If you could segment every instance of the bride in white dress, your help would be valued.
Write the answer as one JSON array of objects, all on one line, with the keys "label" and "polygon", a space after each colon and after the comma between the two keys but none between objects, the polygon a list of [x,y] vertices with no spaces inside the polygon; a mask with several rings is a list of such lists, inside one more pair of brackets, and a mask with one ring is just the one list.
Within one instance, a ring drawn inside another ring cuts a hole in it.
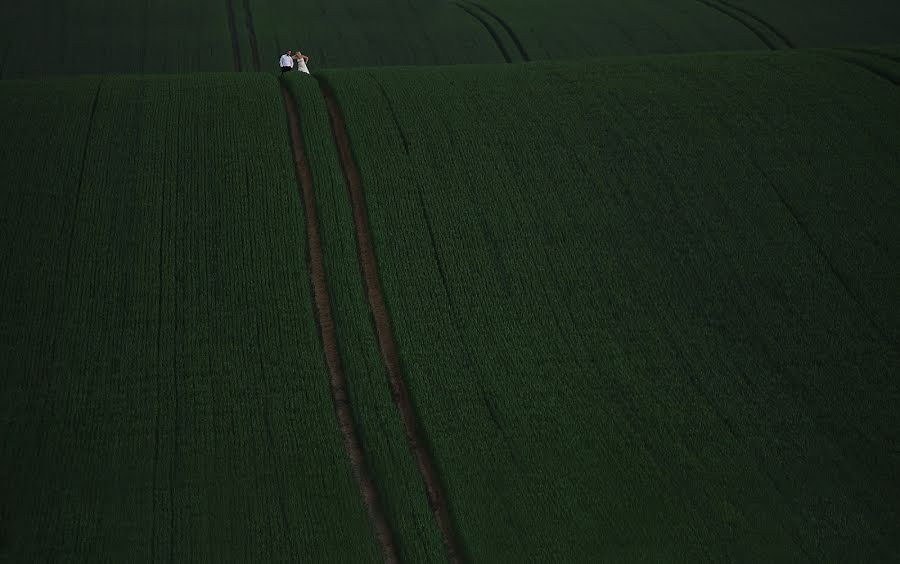
[{"label": "bride in white dress", "polygon": [[293,57],[296,62],[296,70],[308,74],[310,74],[307,64],[309,60],[309,56],[303,55],[298,49]]}]

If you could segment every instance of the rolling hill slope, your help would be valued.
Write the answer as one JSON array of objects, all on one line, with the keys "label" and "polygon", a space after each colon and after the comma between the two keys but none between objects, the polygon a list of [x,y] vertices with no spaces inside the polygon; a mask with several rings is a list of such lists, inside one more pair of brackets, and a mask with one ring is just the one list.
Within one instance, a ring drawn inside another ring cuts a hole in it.
[{"label": "rolling hill slope", "polygon": [[[0,2],[0,334],[0,560],[433,562],[760,561],[896,561],[900,556],[898,458],[900,343],[900,164],[900,13],[884,0],[779,3],[766,0],[585,1],[427,0],[108,2]],[[314,76],[266,74],[285,47],[312,54]]]},{"label": "rolling hill slope", "polygon": [[304,218],[291,165],[282,101],[274,78],[260,74],[154,78],[82,79],[48,83],[11,81],[0,84],[4,129],[0,147],[2,271],[0,362],[4,369],[0,409],[3,432],[0,481],[2,556],[13,563],[40,560],[224,560],[273,561],[292,560],[377,561],[379,555],[337,426],[315,322],[306,265]]},{"label": "rolling hill slope", "polygon": [[[898,303],[897,194],[900,183],[897,88],[883,77],[822,51],[605,60],[578,63],[324,73],[342,108],[363,184],[381,278],[408,387],[442,476],[455,525],[473,560],[639,560],[676,557],[685,560],[889,560],[897,555],[896,472]],[[335,288],[338,303],[356,303],[358,323],[366,323],[367,304],[350,290]],[[334,196],[319,199],[327,214]]]}]

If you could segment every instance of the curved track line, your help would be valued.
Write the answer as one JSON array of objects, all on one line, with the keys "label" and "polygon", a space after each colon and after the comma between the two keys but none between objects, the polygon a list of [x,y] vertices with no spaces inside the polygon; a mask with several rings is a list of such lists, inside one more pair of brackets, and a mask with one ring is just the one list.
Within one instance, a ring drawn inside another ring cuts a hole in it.
[{"label": "curved track line", "polygon": [[895,64],[900,62],[900,56],[894,56],[877,50],[872,48],[864,48],[852,47],[850,48],[842,48],[841,51],[843,51],[861,54],[878,58]]},{"label": "curved track line", "polygon": [[379,499],[377,490],[365,461],[363,451],[350,404],[346,378],[342,368],[330,298],[327,287],[322,240],[318,221],[310,167],[305,155],[304,142],[300,131],[299,118],[294,100],[283,84],[281,88],[288,119],[296,176],[301,189],[306,217],[306,226],[310,274],[315,304],[317,324],[331,379],[331,391],[335,413],[353,473],[362,496],[376,537],[381,546],[385,563],[400,563],[393,535]]},{"label": "curved track line", "polygon": [[249,3],[249,0],[244,0],[243,4],[245,12],[246,22],[253,61],[255,70],[260,72],[261,68],[261,62],[259,54],[257,38],[256,37],[252,14]]},{"label": "curved track line", "polygon": [[716,0],[721,4],[741,13],[754,20],[767,29],[773,34],[789,48],[796,48],[795,44],[785,35],[768,22],[747,9],[732,3],[726,0]]},{"label": "curved track line", "polygon": [[510,56],[497,33],[490,24],[470,7],[460,2],[454,2],[454,4],[474,18],[486,29],[494,41],[503,56],[506,63],[511,63],[512,61]]},{"label": "curved track line", "polygon": [[512,40],[524,61],[531,61],[522,43],[515,32],[509,24],[494,12],[482,4],[466,0],[460,0],[463,2],[479,9],[497,22],[505,30]]},{"label": "curved track line", "polygon": [[699,2],[727,16],[740,24],[750,31],[767,46],[770,50],[778,50],[778,47],[762,33],[754,27],[750,25],[745,21],[724,7],[708,0],[696,0]]},{"label": "curved track line", "polygon": [[398,348],[394,337],[378,271],[373,239],[368,220],[361,176],[353,157],[345,121],[331,88],[323,78],[317,77],[328,110],[335,140],[351,198],[358,253],[366,291],[384,364],[387,370],[394,402],[398,409],[410,449],[417,463],[425,485],[429,503],[442,535],[450,562],[463,562],[463,554],[449,511],[443,486],[425,441],[413,408],[402,371]]},{"label": "curved track line", "polygon": [[3,79],[5,75],[6,65],[8,60],[12,42],[11,40],[6,42],[3,52],[2,59],[0,59],[0,79]]},{"label": "curved track line", "polygon": [[234,70],[241,73],[241,58],[240,47],[236,24],[233,0],[227,0],[228,23],[231,39],[233,55],[233,62]]},{"label": "curved track line", "polygon": [[895,86],[900,86],[900,77],[896,76],[885,70],[879,68],[875,65],[865,60],[864,55],[859,55],[847,50],[840,50],[844,52],[834,51],[825,52],[825,55],[845,63],[862,69],[891,83]]}]

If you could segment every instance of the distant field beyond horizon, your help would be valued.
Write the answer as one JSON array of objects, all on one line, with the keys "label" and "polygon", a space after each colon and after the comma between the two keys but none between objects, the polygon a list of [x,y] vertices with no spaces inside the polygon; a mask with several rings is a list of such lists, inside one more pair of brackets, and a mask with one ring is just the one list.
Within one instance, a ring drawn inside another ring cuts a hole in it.
[{"label": "distant field beyond horizon", "polygon": [[770,49],[900,44],[900,3],[890,0],[775,1],[771,0],[557,0],[552,2],[533,0],[348,0],[340,3],[329,0],[192,0],[167,2],[87,0],[76,3],[0,0],[0,78],[69,76],[85,74],[144,74],[263,70],[276,72],[278,56],[287,49],[299,49],[312,56],[311,68],[365,67],[515,62],[526,60],[561,60],[600,56]]}]

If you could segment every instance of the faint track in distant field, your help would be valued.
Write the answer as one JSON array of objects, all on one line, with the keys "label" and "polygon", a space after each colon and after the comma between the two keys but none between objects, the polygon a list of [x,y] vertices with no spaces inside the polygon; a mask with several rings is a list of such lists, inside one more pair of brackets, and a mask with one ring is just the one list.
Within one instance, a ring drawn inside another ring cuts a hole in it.
[{"label": "faint track in distant field", "polygon": [[295,171],[302,197],[306,218],[306,229],[309,258],[310,280],[313,292],[316,321],[331,380],[330,386],[334,409],[352,471],[363,499],[375,535],[382,549],[384,561],[392,564],[400,562],[392,531],[379,499],[378,492],[365,461],[361,440],[357,431],[349,398],[347,382],[341,362],[335,325],[324,265],[324,252],[315,199],[312,173],[306,154],[295,102],[287,89],[282,84],[281,89],[287,113]]},{"label": "faint track in distant field", "polygon": [[[737,22],[750,31],[767,47],[772,50],[778,50],[782,48],[761,30],[746,20],[747,15],[729,5],[724,4],[717,0],[698,0],[696,1],[710,8],[719,12]],[[768,32],[774,34],[778,39],[778,34],[773,31],[769,26],[764,26]],[[756,20],[759,26],[759,20]],[[789,45],[784,46],[789,48]]]},{"label": "faint track in distant field", "polygon": [[464,556],[450,514],[444,489],[411,402],[402,369],[400,358],[379,276],[373,238],[367,214],[361,176],[353,156],[345,120],[332,90],[325,80],[316,76],[329,113],[334,138],[350,194],[356,237],[358,257],[362,271],[364,284],[383,360],[388,373],[393,400],[399,412],[408,443],[425,485],[429,504],[442,535],[448,558],[452,562],[463,562]]},{"label": "faint track in distant field", "polygon": [[900,63],[900,56],[891,55],[879,51],[875,49],[861,48],[842,48],[841,50],[843,51],[862,54],[872,56],[895,64]]},{"label": "faint track in distant field", "polygon": [[234,9],[233,0],[227,0],[227,6],[228,20],[233,56],[233,62],[234,70],[241,73],[241,61],[240,44],[237,31],[236,20]]},{"label": "faint track in distant field", "polygon": [[[853,51],[845,49],[836,49],[822,52],[828,57],[862,69],[878,77],[891,83],[895,86],[900,86],[900,73],[894,74],[864,59],[873,55],[871,52],[867,52]],[[890,58],[885,56],[884,59],[890,61]],[[896,62],[891,61],[891,65],[896,65]]]},{"label": "faint track in distant field", "polygon": [[[865,49],[851,48],[845,48],[827,52],[830,57],[834,58],[863,69],[889,82],[896,86],[900,86],[900,57],[895,57],[875,51]],[[875,59],[879,62],[887,63],[894,71],[883,68],[871,61],[866,59]]]},{"label": "faint track in distant field", "polygon": [[0,59],[0,79],[3,79],[5,75],[6,66],[11,48],[12,41],[7,41],[3,51],[2,59]]},{"label": "faint track in distant field", "polygon": [[479,22],[489,33],[502,55],[506,63],[511,63],[512,60],[500,37],[490,24],[489,22],[476,12],[476,10],[468,5],[461,2],[454,2],[455,5],[467,13]]},{"label": "faint track in distant field", "polygon": [[520,55],[524,61],[531,61],[522,43],[513,29],[507,22],[494,12],[483,5],[479,3],[468,0],[462,0],[460,1],[478,9],[497,22],[506,32],[515,45]]},{"label": "faint track in distant field", "polygon": [[727,0],[714,0],[731,9],[741,13],[755,21],[773,34],[788,48],[794,49],[796,46],[789,38],[767,21],[748,10]]},{"label": "faint track in distant field", "polygon": [[243,0],[243,4],[246,18],[246,25],[248,33],[254,67],[254,70],[259,71],[261,70],[261,60],[259,54],[258,44],[254,26],[252,12],[250,7],[249,0]]}]

